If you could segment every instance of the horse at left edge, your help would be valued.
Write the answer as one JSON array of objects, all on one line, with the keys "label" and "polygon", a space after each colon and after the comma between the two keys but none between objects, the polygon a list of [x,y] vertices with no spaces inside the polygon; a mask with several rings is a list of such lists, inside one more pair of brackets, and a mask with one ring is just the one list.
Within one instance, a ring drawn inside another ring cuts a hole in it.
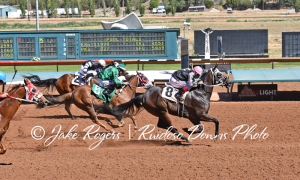
[{"label": "horse at left edge", "polygon": [[48,101],[38,89],[26,78],[25,80],[24,78],[24,85],[22,84],[15,85],[8,91],[8,95],[9,96],[4,99],[0,100],[0,154],[4,154],[7,150],[3,137],[9,128],[10,122],[13,117],[22,103],[24,101],[28,101],[37,104],[37,108],[42,108],[48,105]]}]

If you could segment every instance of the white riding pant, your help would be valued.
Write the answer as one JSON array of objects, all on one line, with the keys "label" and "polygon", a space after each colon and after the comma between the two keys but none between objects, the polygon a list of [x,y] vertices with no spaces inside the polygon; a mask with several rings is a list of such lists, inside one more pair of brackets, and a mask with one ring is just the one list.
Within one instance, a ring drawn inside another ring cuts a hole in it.
[{"label": "white riding pant", "polygon": [[191,87],[189,87],[189,85],[187,81],[183,81],[177,80],[172,76],[170,80],[170,84],[174,87],[176,88],[180,88],[187,87],[188,91],[189,89],[190,91]]},{"label": "white riding pant", "polygon": [[111,80],[105,80],[99,79],[99,85],[102,87],[106,87],[110,85],[113,85],[115,83]]}]

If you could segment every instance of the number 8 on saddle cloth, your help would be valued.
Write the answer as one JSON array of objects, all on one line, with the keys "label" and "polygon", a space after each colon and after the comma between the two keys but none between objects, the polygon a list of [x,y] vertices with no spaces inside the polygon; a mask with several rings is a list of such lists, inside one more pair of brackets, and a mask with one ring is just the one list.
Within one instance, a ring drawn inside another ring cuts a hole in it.
[{"label": "number 8 on saddle cloth", "polygon": [[[164,87],[162,93],[162,97],[174,102],[178,102],[178,99],[175,96],[175,94],[180,90],[178,89],[177,89],[170,85],[166,83],[166,87]],[[179,101],[179,102],[183,104],[184,103],[184,98],[185,100],[186,94],[189,92],[186,92],[185,94],[184,92],[183,99],[182,101]]]}]

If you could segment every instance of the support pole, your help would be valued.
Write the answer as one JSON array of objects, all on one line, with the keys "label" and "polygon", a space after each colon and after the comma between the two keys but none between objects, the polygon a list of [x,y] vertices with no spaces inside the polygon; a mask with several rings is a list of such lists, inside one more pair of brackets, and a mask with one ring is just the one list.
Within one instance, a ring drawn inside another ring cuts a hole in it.
[{"label": "support pole", "polygon": [[[38,0],[36,0],[36,30],[39,31],[39,19],[38,6]],[[43,9],[42,12],[43,14]]]},{"label": "support pole", "polygon": [[189,51],[188,49],[189,41],[188,39],[184,39],[182,40],[181,41],[181,69],[188,68],[189,66]]}]

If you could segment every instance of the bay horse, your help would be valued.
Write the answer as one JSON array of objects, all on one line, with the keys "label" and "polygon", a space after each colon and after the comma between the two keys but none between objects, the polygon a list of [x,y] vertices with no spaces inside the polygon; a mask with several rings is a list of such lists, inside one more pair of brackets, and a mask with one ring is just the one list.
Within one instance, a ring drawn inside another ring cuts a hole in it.
[{"label": "bay horse", "polygon": [[[217,69],[217,65],[212,69],[202,74],[201,79],[205,86],[198,84],[198,86],[191,89],[189,93],[187,94],[184,102],[184,106],[183,117],[188,118],[199,130],[193,132],[196,133],[202,133],[203,128],[200,122],[201,121],[211,122],[215,123],[215,134],[214,139],[217,140],[219,133],[219,121],[215,118],[208,115],[208,113],[210,106],[210,100],[213,90],[213,86],[218,85],[223,85],[229,87],[232,83]],[[162,93],[163,87],[154,86],[152,87],[139,97],[137,97],[126,103],[116,107],[112,109],[106,105],[95,106],[95,109],[104,108],[108,113],[113,115],[119,118],[125,115],[125,114],[130,115],[134,112],[134,108],[140,109],[142,107],[154,116],[159,117],[158,127],[170,130],[173,133],[179,135],[178,129],[173,128],[173,124],[169,114],[173,115],[178,116],[178,105],[174,102],[172,102],[162,97]],[[181,134],[179,134],[183,136],[176,136],[189,142],[189,139]]]},{"label": "bay horse", "polygon": [[[27,78],[35,85],[38,87],[42,87],[48,90],[48,92],[54,90],[55,87],[59,94],[59,95],[63,95],[71,92],[78,88],[79,86],[72,84],[72,82],[75,77],[75,75],[73,74],[64,74],[59,78],[57,79],[53,78],[42,80],[41,80],[39,76],[35,75],[27,76],[23,75],[22,77]],[[77,119],[73,116],[70,110],[70,103],[69,105],[67,101],[65,104],[65,109],[73,120]],[[99,79],[96,77],[92,77],[92,78],[90,81],[90,85],[92,88],[93,84],[99,84]],[[125,73],[129,74],[126,72],[125,72]]]},{"label": "bay horse", "polygon": [[[77,88],[72,92],[61,96],[48,99],[50,103],[55,104],[60,103],[64,103],[69,104],[73,103],[79,108],[87,112],[94,123],[95,123],[109,131],[113,133],[113,129],[108,128],[98,120],[96,110],[95,112],[94,106],[103,104],[103,99],[98,99],[92,91],[92,87],[85,85]],[[124,86],[120,89],[116,90],[115,94],[109,103],[110,107],[115,107],[126,102],[131,101],[132,97],[136,91],[137,87],[145,86],[146,87],[151,87],[152,85],[144,74],[137,72],[137,75],[133,75],[128,81],[129,85]],[[122,126],[125,124],[122,117],[116,119],[121,123],[118,127]],[[131,116],[135,127],[136,128],[135,118]],[[111,124],[110,120],[106,120],[110,123]],[[67,105],[66,108],[70,108]]]},{"label": "bay horse", "polygon": [[14,85],[8,93],[10,95],[4,99],[0,101],[0,154],[4,154],[7,150],[3,137],[7,130],[8,130],[10,122],[13,117],[22,103],[22,99],[24,101],[28,101],[37,102],[37,107],[40,108],[45,106],[49,103],[48,102],[43,95],[28,79],[24,79],[24,85],[18,84],[19,85]]}]

